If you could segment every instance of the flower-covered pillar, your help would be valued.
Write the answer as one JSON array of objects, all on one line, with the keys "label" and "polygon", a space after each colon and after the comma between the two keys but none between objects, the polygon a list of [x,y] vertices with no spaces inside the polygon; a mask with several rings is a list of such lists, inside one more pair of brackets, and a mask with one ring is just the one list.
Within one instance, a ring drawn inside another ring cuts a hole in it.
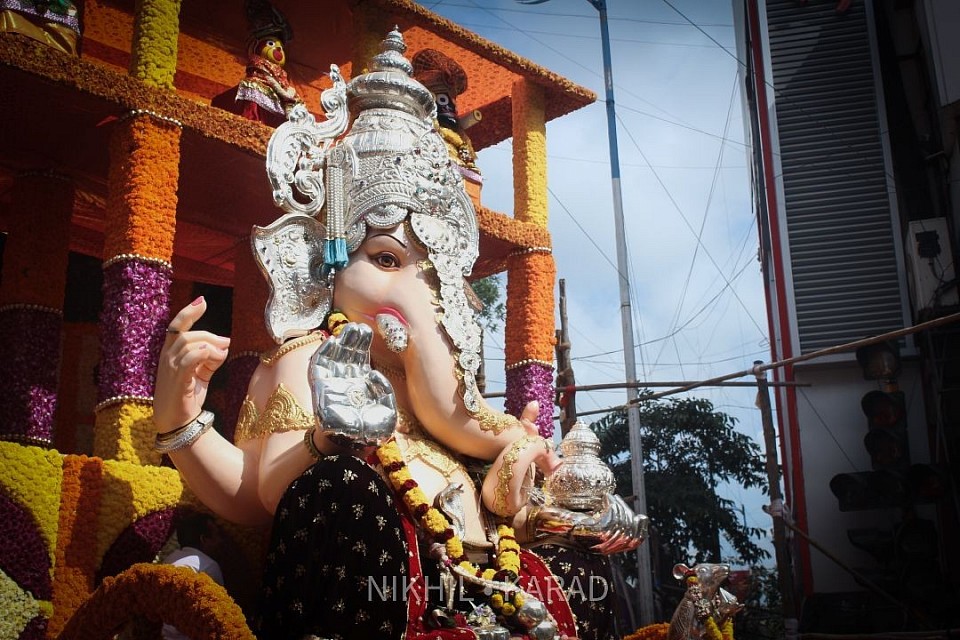
[{"label": "flower-covered pillar", "polygon": [[[539,401],[540,411],[537,423],[542,435],[549,438],[553,432],[552,416],[554,391],[553,373],[554,335],[554,286],[556,271],[550,247],[529,247],[511,254],[508,264],[506,336],[506,411],[518,415],[531,400]],[[512,91],[513,155],[515,201],[515,218],[545,229],[547,225],[547,182],[544,96],[543,89],[526,79],[515,80]]]},{"label": "flower-covered pillar", "polygon": [[[115,124],[110,143],[110,163],[104,245],[103,309],[101,315],[101,347],[93,454],[103,458],[159,465],[161,456],[153,450],[152,398],[157,360],[170,314],[169,304],[179,171],[181,127],[177,121],[152,113],[134,110]],[[142,0],[138,2],[130,74],[149,85],[172,90],[176,66],[180,3],[175,0]]]},{"label": "flower-covered pillar", "polygon": [[74,187],[71,181],[54,173],[36,172],[20,175],[12,185],[9,234],[4,250],[2,283],[0,287],[0,352],[3,358],[0,375],[0,439],[45,446],[52,444],[61,348],[62,315],[67,271],[71,218],[74,200]]}]

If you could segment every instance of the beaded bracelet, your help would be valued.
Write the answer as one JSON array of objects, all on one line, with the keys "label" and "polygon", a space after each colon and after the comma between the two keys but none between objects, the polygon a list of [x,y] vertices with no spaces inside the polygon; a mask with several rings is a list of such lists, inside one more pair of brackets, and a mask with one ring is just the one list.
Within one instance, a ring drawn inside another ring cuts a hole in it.
[{"label": "beaded bracelet", "polygon": [[161,454],[169,453],[190,446],[201,436],[213,426],[214,415],[211,411],[204,410],[193,420],[187,424],[171,432],[156,435],[154,449]]},{"label": "beaded bracelet", "polygon": [[320,460],[325,458],[326,454],[319,450],[313,438],[314,432],[316,431],[316,427],[309,427],[304,434],[303,442],[311,456],[316,460]]}]

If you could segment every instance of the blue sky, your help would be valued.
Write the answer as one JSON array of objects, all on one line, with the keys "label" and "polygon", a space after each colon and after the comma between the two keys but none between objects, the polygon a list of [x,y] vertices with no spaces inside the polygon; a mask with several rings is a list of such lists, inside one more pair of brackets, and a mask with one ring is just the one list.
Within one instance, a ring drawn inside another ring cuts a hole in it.
[{"label": "blue sky", "polygon": [[[642,381],[701,380],[749,368],[754,360],[770,360],[758,256],[758,235],[751,201],[742,105],[730,2],[715,0],[608,0],[625,222],[638,379]],[[598,12],[587,0],[554,0],[540,5],[523,5],[510,0],[420,0],[422,5],[495,42],[596,92],[600,99],[594,104],[547,125],[550,228],[559,277],[566,280],[574,366],[578,385],[622,381],[624,373],[612,197]],[[510,141],[482,151],[478,163],[485,176],[483,204],[499,211],[513,211]],[[739,420],[740,430],[763,443],[753,388],[712,388],[693,392]],[[745,507],[748,525],[768,528],[770,520],[760,509],[764,496],[733,487],[726,496]],[[502,389],[502,335],[487,335],[489,390]],[[624,391],[578,393],[578,410],[589,411],[623,404]]]}]

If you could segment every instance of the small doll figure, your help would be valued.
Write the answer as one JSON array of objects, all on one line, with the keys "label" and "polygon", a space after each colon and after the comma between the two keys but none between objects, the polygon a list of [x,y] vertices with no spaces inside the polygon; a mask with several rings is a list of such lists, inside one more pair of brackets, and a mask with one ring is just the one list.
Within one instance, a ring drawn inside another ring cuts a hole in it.
[{"label": "small doll figure", "polygon": [[267,3],[247,2],[248,20],[251,26],[251,35],[248,46],[248,61],[245,78],[239,83],[236,94],[236,101],[239,112],[243,117],[275,127],[285,122],[290,109],[302,102],[295,87],[291,84],[284,69],[286,62],[284,44],[292,40],[292,30],[280,12]]},{"label": "small doll figure", "polygon": [[467,88],[467,76],[463,67],[450,57],[439,51],[431,49],[423,49],[412,58],[415,78],[426,86],[434,95],[437,107],[437,127],[442,136],[452,158],[456,163],[467,185],[467,190],[474,202],[475,206],[479,206],[480,187],[482,183],[481,173],[476,164],[477,156],[466,130],[481,119],[480,112],[475,111],[462,118],[458,115],[456,100]]}]

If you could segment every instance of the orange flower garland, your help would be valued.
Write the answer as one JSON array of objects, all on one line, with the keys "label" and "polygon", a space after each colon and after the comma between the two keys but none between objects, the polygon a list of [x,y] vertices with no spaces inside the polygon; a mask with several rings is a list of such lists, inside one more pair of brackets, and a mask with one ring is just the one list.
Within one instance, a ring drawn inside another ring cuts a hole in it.
[{"label": "orange flower garland", "polygon": [[497,570],[490,568],[482,569],[467,559],[460,539],[453,529],[445,515],[428,503],[425,495],[411,476],[396,442],[391,441],[379,446],[376,455],[387,474],[394,491],[401,496],[410,513],[417,519],[435,541],[444,545],[447,557],[445,561],[455,574],[458,570],[465,573],[467,577],[480,579],[484,584],[484,593],[494,592],[489,597],[489,602],[494,611],[507,618],[511,617],[524,605],[526,595],[514,583],[520,575],[520,547],[516,540],[513,529],[506,525],[498,525],[497,560]]},{"label": "orange flower garland", "polygon": [[50,637],[56,637],[72,615],[93,590],[96,564],[96,525],[100,511],[103,468],[101,459],[70,455],[65,457],[62,489],[60,494],[59,533],[60,543],[56,547],[53,601],[54,611],[48,626]]},{"label": "orange flower garland", "polygon": [[[459,537],[454,531],[445,515],[428,503],[426,495],[411,476],[396,442],[391,440],[377,448],[376,455],[387,474],[394,491],[400,496],[410,512],[436,541],[443,544],[450,564],[458,567],[473,576],[490,581],[496,578],[498,571],[488,568],[483,570],[468,560]],[[502,524],[498,529],[499,536],[497,561],[499,572],[507,572],[509,578],[515,578],[519,573],[520,564],[519,555],[519,546],[516,542],[513,529]]]},{"label": "orange flower garland", "polygon": [[511,258],[507,287],[507,316],[509,325],[505,338],[505,345],[507,368],[529,359],[550,365],[553,361],[555,338],[555,326],[553,306],[556,269],[552,255],[548,253],[532,252]]},{"label": "orange flower garland", "polygon": [[634,632],[624,637],[623,640],[667,640],[670,625],[667,623],[655,623],[638,629]]},{"label": "orange flower garland", "polygon": [[144,115],[137,115],[120,122],[110,141],[110,166],[108,178],[109,190],[106,209],[104,248],[104,257],[109,259],[119,255],[131,254],[150,259],[157,259],[169,262],[172,256],[176,212],[180,154],[180,129],[176,125]]},{"label": "orange flower garland", "polygon": [[247,625],[242,611],[225,590],[207,575],[171,565],[137,564],[114,578],[108,578],[78,610],[59,637],[63,640],[106,640],[113,637],[128,623],[140,616],[154,621],[161,620],[174,625],[190,638],[229,638],[233,640],[254,640],[255,637]]}]

